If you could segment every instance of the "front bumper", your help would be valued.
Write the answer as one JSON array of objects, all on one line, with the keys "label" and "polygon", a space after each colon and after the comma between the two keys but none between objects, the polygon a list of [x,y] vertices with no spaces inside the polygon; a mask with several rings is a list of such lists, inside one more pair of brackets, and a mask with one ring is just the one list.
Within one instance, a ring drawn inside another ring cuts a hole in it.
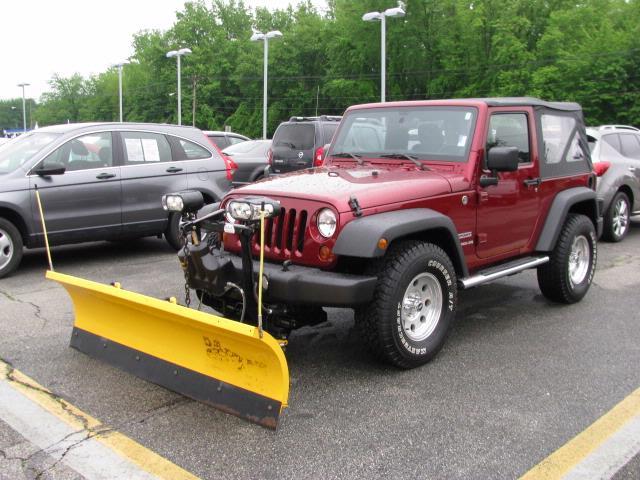
[{"label": "front bumper", "polygon": [[[286,269],[281,264],[264,263],[264,273],[268,281],[268,286],[264,293],[265,303],[284,303],[292,305],[335,307],[354,307],[371,301],[377,278],[373,276],[356,275],[325,271],[314,268],[290,264]],[[179,252],[180,261],[186,266],[189,285],[195,289],[205,291],[214,296],[222,296],[227,289],[227,282],[242,285],[242,261],[240,256],[217,250],[211,251],[204,241],[199,246],[187,245],[188,253]],[[258,262],[253,260],[254,277],[257,281],[259,267]]]}]

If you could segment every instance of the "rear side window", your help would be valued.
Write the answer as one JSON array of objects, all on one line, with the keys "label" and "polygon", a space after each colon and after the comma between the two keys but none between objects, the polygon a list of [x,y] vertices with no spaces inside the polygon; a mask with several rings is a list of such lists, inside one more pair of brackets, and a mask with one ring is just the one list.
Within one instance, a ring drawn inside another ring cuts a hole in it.
[{"label": "rear side window", "polygon": [[184,157],[189,160],[196,159],[205,159],[211,157],[211,153],[204,148],[192,142],[181,139],[178,139],[181,148],[184,153]]},{"label": "rear side window", "polygon": [[296,150],[306,150],[313,149],[315,140],[315,128],[313,124],[284,124],[278,128],[274,136],[273,143],[274,147],[284,147]]},{"label": "rear side window", "polygon": [[541,151],[542,155],[541,172],[543,177],[552,177],[591,171],[590,155],[587,137],[583,134],[584,128],[581,122],[581,115],[577,112],[560,112],[550,111],[539,116],[539,125],[541,136]]},{"label": "rear side window", "polygon": [[627,157],[635,159],[640,159],[640,143],[637,136],[633,134],[619,134],[622,150],[622,154]]},{"label": "rear side window", "polygon": [[605,135],[602,137],[602,141],[608,144],[615,149],[618,153],[622,153],[622,150],[619,138],[617,134],[612,134],[610,135]]},{"label": "rear side window", "polygon": [[172,161],[171,150],[168,142],[164,135],[152,133],[134,132],[121,132],[124,147],[125,161],[125,165],[135,165],[151,163],[168,162]]},{"label": "rear side window", "polygon": [[527,163],[530,161],[529,138],[529,133],[527,115],[523,113],[504,113],[492,115],[490,121],[487,142],[487,151],[494,146],[498,146],[517,147],[519,151],[519,163]]},{"label": "rear side window", "polygon": [[323,126],[323,134],[322,145],[330,144],[334,134],[337,129],[337,123],[335,124],[327,124]]},{"label": "rear side window", "polygon": [[241,138],[232,136],[229,136],[227,137],[230,144],[231,145],[233,145],[247,141]]}]

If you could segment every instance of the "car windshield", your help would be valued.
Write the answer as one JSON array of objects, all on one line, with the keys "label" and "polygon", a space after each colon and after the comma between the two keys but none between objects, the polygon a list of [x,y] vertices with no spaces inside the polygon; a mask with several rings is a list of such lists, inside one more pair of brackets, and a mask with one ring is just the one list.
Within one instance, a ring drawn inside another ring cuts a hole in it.
[{"label": "car windshield", "polygon": [[55,141],[61,135],[56,133],[49,133],[31,132],[23,135],[17,139],[4,146],[0,151],[0,174],[5,174],[10,173],[29,162],[37,153]]},{"label": "car windshield", "polygon": [[344,118],[340,129],[334,141],[331,154],[353,154],[364,157],[375,158],[387,158],[405,160],[409,156],[419,160],[439,160],[459,162],[465,162],[468,156],[476,120],[477,110],[471,107],[421,106],[417,107],[391,107],[364,109],[350,112]]}]

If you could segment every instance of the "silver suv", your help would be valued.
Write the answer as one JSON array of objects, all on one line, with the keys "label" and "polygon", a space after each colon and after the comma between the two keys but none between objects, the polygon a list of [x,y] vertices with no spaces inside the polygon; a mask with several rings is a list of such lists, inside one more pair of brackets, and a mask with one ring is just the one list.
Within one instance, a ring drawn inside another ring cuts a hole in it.
[{"label": "silver suv", "polygon": [[615,242],[621,241],[626,235],[629,229],[630,216],[640,213],[640,132],[632,129],[633,127],[607,125],[601,127],[587,128],[587,135],[595,171],[599,177],[597,183],[597,195],[603,202],[604,225],[603,234],[604,239]]},{"label": "silver suv", "polygon": [[218,201],[231,186],[232,173],[230,164],[198,129],[168,125],[120,123],[54,125],[28,133],[0,149],[0,278],[18,268],[24,246],[30,248],[42,247],[44,243],[40,217],[35,199],[35,188],[40,191],[50,243],[54,245],[100,240],[115,240],[163,234],[171,247],[179,248],[178,215],[169,215],[162,209],[161,198],[166,193],[187,190],[200,190],[208,202]]}]

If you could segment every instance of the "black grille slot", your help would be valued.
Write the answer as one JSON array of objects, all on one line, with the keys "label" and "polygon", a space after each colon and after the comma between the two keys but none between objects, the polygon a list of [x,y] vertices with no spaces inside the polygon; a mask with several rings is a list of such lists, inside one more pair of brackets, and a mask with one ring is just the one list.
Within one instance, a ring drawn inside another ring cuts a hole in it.
[{"label": "black grille slot", "polygon": [[307,213],[304,209],[300,212],[297,231],[297,241],[296,250],[302,253],[304,248],[305,238],[306,225],[307,221]]},{"label": "black grille slot", "polygon": [[289,251],[293,251],[294,241],[294,235],[296,215],[296,209],[291,209],[285,221],[286,228],[285,233],[286,231],[286,247]]},{"label": "black grille slot", "polygon": [[274,218],[274,227],[273,229],[275,234],[274,237],[274,243],[277,248],[282,249],[283,247],[282,235],[283,233],[283,224],[285,223],[286,213],[284,208],[282,208],[278,217]]}]

